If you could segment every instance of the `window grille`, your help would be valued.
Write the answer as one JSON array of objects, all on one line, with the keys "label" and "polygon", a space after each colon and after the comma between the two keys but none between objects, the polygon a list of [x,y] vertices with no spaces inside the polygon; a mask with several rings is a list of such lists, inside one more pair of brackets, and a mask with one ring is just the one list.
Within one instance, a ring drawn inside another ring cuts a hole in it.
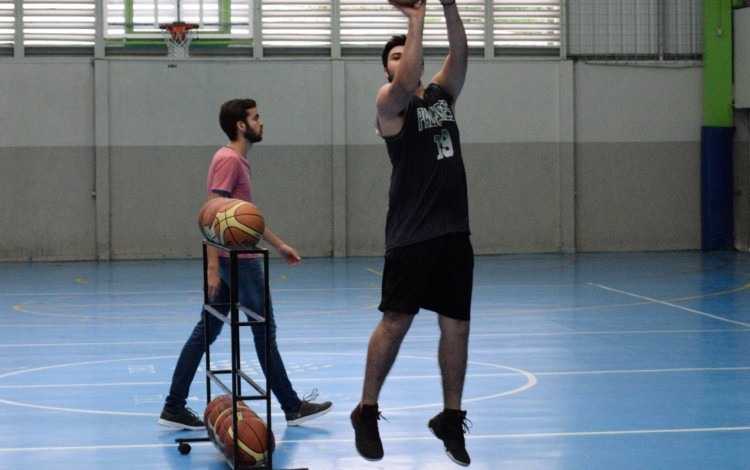
[{"label": "window grille", "polygon": [[[555,50],[560,47],[561,24],[566,28],[565,55],[592,60],[700,60],[701,40],[701,0],[566,0],[461,0],[459,5],[471,47],[481,47]],[[304,53],[305,48],[339,48],[380,47],[391,35],[405,32],[406,19],[383,0],[102,0],[105,39],[109,41],[146,38],[160,39],[159,24],[180,20],[200,24],[199,43],[216,39],[247,44],[254,39],[260,41],[263,48],[288,47]],[[90,47],[95,43],[96,0],[0,0],[0,49],[12,49],[18,36],[26,48],[51,46]],[[428,6],[424,45],[438,48],[447,44],[441,8],[435,1]],[[254,23],[254,2],[259,1],[260,20]],[[561,4],[566,5],[566,12],[561,12]]]},{"label": "window grille", "polygon": [[[379,0],[341,0],[340,25],[341,29],[341,47],[375,46],[380,47],[395,34],[405,34],[407,27],[407,19],[401,13],[386,2]],[[485,38],[485,0],[461,0],[458,4],[470,46],[482,46]],[[424,35],[424,43],[426,47],[447,45],[447,38],[442,8],[439,2],[433,1],[427,5]]]},{"label": "window grille", "polygon": [[315,47],[320,46],[331,47],[331,0],[262,0],[262,43],[264,47]]},{"label": "window grille", "polygon": [[634,60],[641,61],[672,59],[699,59],[701,52],[701,2],[697,0],[568,0],[567,22],[568,28],[568,55],[582,59],[620,61]]},{"label": "window grille", "polygon": [[23,0],[23,46],[93,46],[95,38],[95,0]]},{"label": "window grille", "polygon": [[10,48],[14,45],[15,21],[14,0],[0,0],[0,48]]},{"label": "window grille", "polygon": [[532,48],[560,48],[560,0],[552,0],[522,1],[517,0],[493,0],[493,31],[495,47]]},{"label": "window grille", "polygon": [[245,40],[252,38],[252,0],[105,0],[107,26],[105,33],[106,39],[124,39],[161,38],[159,24],[180,21],[199,24],[198,34],[201,39],[230,38]]}]

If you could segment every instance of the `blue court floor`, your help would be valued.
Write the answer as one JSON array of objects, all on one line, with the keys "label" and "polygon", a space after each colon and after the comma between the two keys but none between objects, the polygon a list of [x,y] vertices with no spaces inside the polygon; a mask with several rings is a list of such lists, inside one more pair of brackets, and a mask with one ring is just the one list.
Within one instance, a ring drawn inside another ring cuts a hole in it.
[{"label": "blue court floor", "polygon": [[[750,469],[750,255],[741,253],[663,252],[635,253],[477,256],[470,358],[464,405],[473,424],[466,440],[474,469]],[[174,431],[156,424],[179,350],[199,317],[202,300],[201,260],[40,263],[0,263],[0,469],[228,469],[222,455],[208,442],[196,442],[187,456],[179,454],[174,438],[206,436],[204,432]],[[356,454],[348,415],[359,399],[367,341],[376,323],[382,258],[377,258],[307,259],[293,270],[272,258],[270,276],[282,354],[300,396],[318,388],[321,400],[334,401],[334,411],[301,427],[287,427],[276,402],[271,419],[277,442],[273,468],[425,470],[455,469],[425,424],[442,407],[436,355],[438,330],[434,313],[420,312],[382,393],[380,429],[386,454],[382,462],[368,463]],[[191,391],[190,406],[201,413],[206,402],[205,374],[201,369]],[[229,361],[229,333],[226,329],[212,350],[212,360],[221,368]],[[243,342],[243,369],[259,371],[248,333]]]}]

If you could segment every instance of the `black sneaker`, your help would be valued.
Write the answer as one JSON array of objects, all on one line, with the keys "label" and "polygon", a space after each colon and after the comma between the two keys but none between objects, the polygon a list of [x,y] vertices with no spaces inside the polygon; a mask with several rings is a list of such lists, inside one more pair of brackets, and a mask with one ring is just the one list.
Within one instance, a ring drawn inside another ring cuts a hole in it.
[{"label": "black sneaker", "polygon": [[366,460],[371,461],[378,461],[382,459],[384,454],[377,423],[381,416],[377,405],[359,405],[351,412],[351,422],[355,432],[355,444],[357,452]]},{"label": "black sneaker", "polygon": [[329,401],[321,403],[315,403],[311,402],[319,395],[317,389],[314,389],[311,393],[303,397],[300,409],[296,412],[286,412],[285,415],[286,421],[288,426],[297,426],[307,421],[323,415],[332,410],[333,404]]},{"label": "black sneaker", "polygon": [[189,430],[198,430],[205,429],[205,424],[194,411],[184,406],[179,412],[174,413],[164,409],[161,414],[157,424],[172,427]]},{"label": "black sneaker", "polygon": [[428,426],[432,433],[444,443],[446,453],[449,458],[455,463],[462,466],[469,466],[471,461],[465,447],[465,440],[464,435],[469,429],[471,423],[466,417],[466,411],[452,410],[446,409],[433,418],[428,422]]}]

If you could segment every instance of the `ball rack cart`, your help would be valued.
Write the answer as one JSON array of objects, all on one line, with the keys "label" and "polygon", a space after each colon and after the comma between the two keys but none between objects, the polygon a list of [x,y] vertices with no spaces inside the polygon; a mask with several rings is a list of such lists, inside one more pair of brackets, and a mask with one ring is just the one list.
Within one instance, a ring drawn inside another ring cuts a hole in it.
[{"label": "ball rack cart", "polygon": [[[264,301],[264,311],[261,315],[240,304],[238,292],[238,255],[252,254],[263,258],[264,283],[264,299],[270,299],[268,250],[256,248],[248,249],[232,249],[209,241],[203,240],[203,273],[205,338],[206,398],[208,404],[211,400],[212,381],[232,399],[232,416],[236,416],[238,401],[265,401],[267,432],[267,443],[272,443],[271,398],[269,391],[262,387],[241,368],[240,328],[261,324],[266,330],[264,347],[268,352],[269,345],[268,324],[265,320],[269,312],[269,302]],[[212,303],[208,297],[208,280],[206,275],[208,262],[207,251],[209,247],[228,254],[230,265],[230,292],[229,315],[223,315],[217,308],[228,305]],[[231,364],[229,369],[211,369],[208,315],[213,315],[230,326],[231,336]],[[251,468],[257,470],[273,469],[273,453],[269,448],[267,460],[261,465],[249,466],[240,462],[238,458],[238,441],[237,420],[233,418],[233,452],[231,457],[227,456],[227,462],[232,469]],[[188,454],[191,449],[190,442],[212,441],[208,436],[200,438],[175,438],[180,454]],[[243,384],[249,385],[254,391],[250,394],[243,394]],[[247,316],[248,321],[240,321],[240,311]],[[228,386],[222,378],[228,376],[231,383]],[[294,470],[308,470],[299,468]]]}]

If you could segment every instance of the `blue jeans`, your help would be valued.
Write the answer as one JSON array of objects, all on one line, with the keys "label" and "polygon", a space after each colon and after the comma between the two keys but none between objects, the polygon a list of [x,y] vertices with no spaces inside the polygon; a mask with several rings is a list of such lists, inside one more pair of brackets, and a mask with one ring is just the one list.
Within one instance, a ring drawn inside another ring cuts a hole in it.
[{"label": "blue jeans", "polygon": [[[268,327],[269,341],[268,352],[265,347],[265,330],[263,325],[251,325],[257,356],[267,380],[268,386],[280,404],[284,412],[296,412],[301,407],[301,402],[289,379],[276,342],[276,328],[271,300],[269,296],[269,310]],[[201,311],[201,317],[184,346],[175,367],[169,394],[165,403],[165,410],[176,412],[185,406],[190,387],[205,352],[205,319]],[[263,301],[264,295],[263,259],[238,259],[238,295],[240,304],[261,315],[265,313]],[[229,310],[229,259],[220,258],[221,286],[215,299],[211,299],[212,303],[221,304],[218,309],[226,316]],[[224,322],[209,313],[208,318],[210,336],[207,341],[212,344],[220,334]],[[268,355],[268,363],[266,368],[266,351]]]}]

